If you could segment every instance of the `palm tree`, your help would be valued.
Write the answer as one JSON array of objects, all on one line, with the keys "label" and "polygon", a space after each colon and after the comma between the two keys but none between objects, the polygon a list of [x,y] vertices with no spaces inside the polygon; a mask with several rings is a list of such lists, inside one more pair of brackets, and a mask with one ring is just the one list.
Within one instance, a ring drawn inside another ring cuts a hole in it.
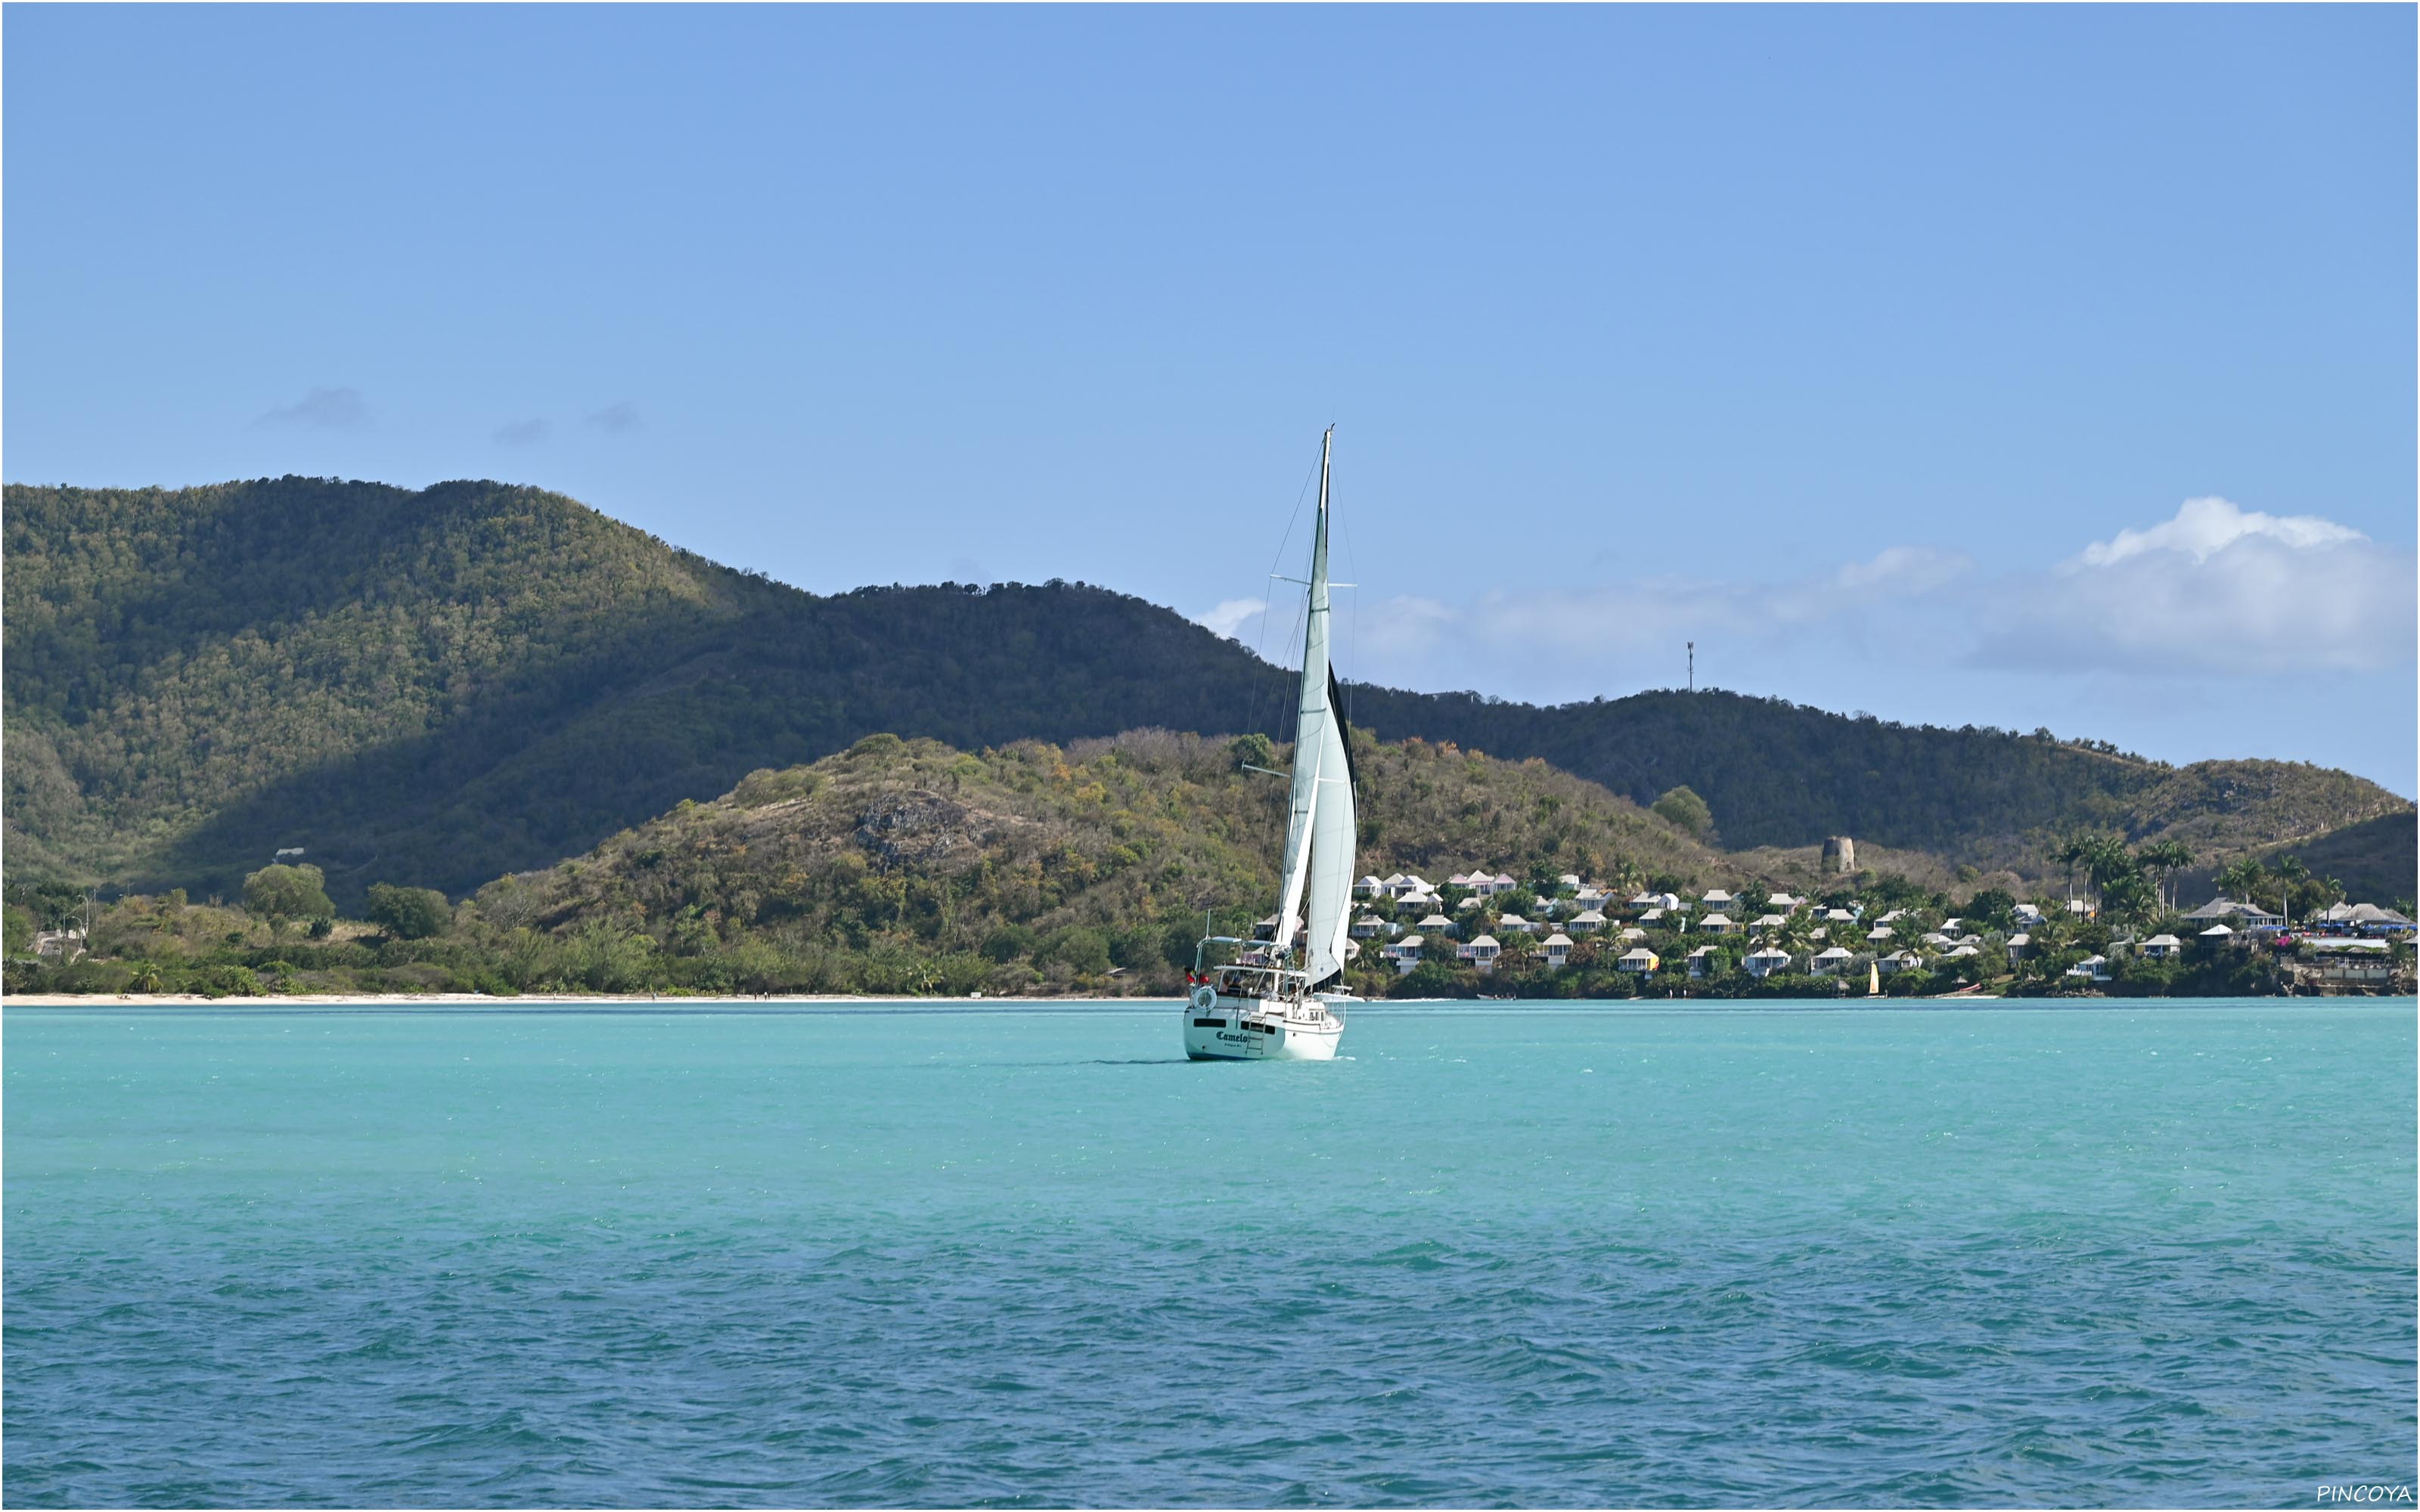
[{"label": "palm tree", "polygon": [[2067,895],[2070,902],[2073,901],[2075,873],[2078,864],[2084,860],[2089,853],[2086,837],[2080,833],[2065,838],[2055,853],[2055,857],[2065,866],[2067,872]]},{"label": "palm tree", "polygon": [[2088,869],[2098,905],[2102,894],[2110,884],[2122,877],[2139,872],[2139,863],[2127,850],[2122,840],[2115,834],[2102,833],[2089,836]]},{"label": "palm tree", "polygon": [[1811,969],[1811,958],[1814,948],[1812,935],[1815,915],[1811,908],[1791,910],[1777,934],[1779,948],[1791,954],[1793,962],[1792,969],[1798,969],[1796,964],[1800,957],[1807,957],[1807,969]]},{"label": "palm tree", "polygon": [[2140,853],[2141,861],[2160,871],[2163,907],[2172,910],[2178,906],[2173,886],[2175,873],[2193,864],[2194,855],[2181,841],[2168,839],[2157,841],[2146,845]]},{"label": "palm tree", "polygon": [[155,995],[163,991],[163,980],[156,964],[147,964],[136,977],[132,985],[140,992]]},{"label": "palm tree", "polygon": [[2257,859],[2247,856],[2231,862],[2217,874],[2216,881],[2224,896],[2247,902],[2254,901],[2265,884],[2267,873]]},{"label": "palm tree", "polygon": [[2296,856],[2288,855],[2279,858],[2275,870],[2280,884],[2281,912],[2290,924],[2291,906],[2295,898],[2312,879],[2305,864]]},{"label": "palm tree", "polygon": [[2118,836],[2105,832],[2079,831],[2065,839],[2055,855],[2069,870],[2069,898],[2073,898],[2075,872],[2080,865],[2084,871],[2090,899],[2097,912],[2099,890],[2109,881],[2133,868],[2135,863]]}]

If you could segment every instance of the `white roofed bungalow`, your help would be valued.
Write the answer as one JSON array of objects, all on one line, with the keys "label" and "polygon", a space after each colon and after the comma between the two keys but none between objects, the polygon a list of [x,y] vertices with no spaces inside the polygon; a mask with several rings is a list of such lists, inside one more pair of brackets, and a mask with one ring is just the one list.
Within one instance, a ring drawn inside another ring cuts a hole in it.
[{"label": "white roofed bungalow", "polygon": [[1766,947],[1749,954],[1745,960],[1745,968],[1755,977],[1763,978],[1777,970],[1787,970],[1793,958],[1787,952],[1772,947]]},{"label": "white roofed bungalow", "polygon": [[1687,956],[1687,974],[1694,979],[1703,979],[1714,967],[1714,960],[1717,948],[1712,945],[1702,945],[1692,949]]},{"label": "white roofed bungalow", "polygon": [[1422,931],[1430,931],[1448,935],[1454,935],[1460,933],[1460,925],[1441,914],[1432,914],[1419,920],[1417,927]]},{"label": "white roofed bungalow", "polygon": [[2392,909],[2369,903],[2351,904],[2349,911],[2338,921],[2351,924],[2366,933],[2408,934],[2419,928],[2413,920]]},{"label": "white roofed bungalow", "polygon": [[1617,970],[1629,974],[1646,974],[1653,972],[1662,964],[1654,952],[1643,947],[1638,947],[1623,953],[1617,962]]},{"label": "white roofed bungalow", "polygon": [[1590,909],[1576,914],[1566,926],[1574,933],[1587,933],[1601,930],[1607,924],[1605,916],[1597,910]]},{"label": "white roofed bungalow", "polygon": [[1718,934],[1731,934],[1739,932],[1740,927],[1722,913],[1710,913],[1698,925],[1702,932]]},{"label": "white roofed bungalow", "polygon": [[1395,962],[1400,973],[1408,973],[1421,962],[1425,943],[1424,936],[1415,933],[1406,935],[1382,948],[1381,955]]},{"label": "white roofed bungalow", "polygon": [[1811,964],[1814,975],[1832,975],[1843,968],[1852,960],[1852,952],[1842,948],[1835,946],[1816,954]]},{"label": "white roofed bungalow", "polygon": [[2220,897],[2184,916],[2188,921],[2199,925],[2219,922],[2230,922],[2240,929],[2272,928],[2282,926],[2282,916],[2267,911],[2257,904]]},{"label": "white roofed bungalow", "polygon": [[1483,933],[1456,949],[1458,958],[1470,964],[1482,972],[1493,971],[1501,949],[1499,942],[1492,935]]},{"label": "white roofed bungalow", "polygon": [[1559,932],[1546,937],[1543,944],[1543,949],[1545,964],[1549,971],[1559,969],[1566,964],[1574,943],[1569,936]]}]

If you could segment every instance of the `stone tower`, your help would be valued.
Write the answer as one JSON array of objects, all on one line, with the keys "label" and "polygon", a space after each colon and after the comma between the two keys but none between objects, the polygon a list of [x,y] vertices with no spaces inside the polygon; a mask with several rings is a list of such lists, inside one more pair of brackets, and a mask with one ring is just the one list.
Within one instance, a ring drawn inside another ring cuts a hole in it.
[{"label": "stone tower", "polygon": [[1822,858],[1823,870],[1839,874],[1850,874],[1856,871],[1854,845],[1852,837],[1829,837],[1823,843]]}]

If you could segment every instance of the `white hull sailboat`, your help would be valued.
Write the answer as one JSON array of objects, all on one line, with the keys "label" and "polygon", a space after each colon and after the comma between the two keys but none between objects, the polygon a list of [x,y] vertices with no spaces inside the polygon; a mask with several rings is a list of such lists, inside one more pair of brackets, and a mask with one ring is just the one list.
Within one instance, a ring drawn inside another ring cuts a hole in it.
[{"label": "white hull sailboat", "polygon": [[[1357,825],[1352,762],[1329,657],[1328,535],[1330,429],[1323,439],[1295,739],[1290,779],[1291,801],[1277,915],[1249,940],[1212,935],[1200,943],[1184,1011],[1186,1053],[1193,1059],[1334,1059],[1344,1026],[1342,970],[1351,949],[1347,939]],[[1233,959],[1214,964],[1213,949]]]}]

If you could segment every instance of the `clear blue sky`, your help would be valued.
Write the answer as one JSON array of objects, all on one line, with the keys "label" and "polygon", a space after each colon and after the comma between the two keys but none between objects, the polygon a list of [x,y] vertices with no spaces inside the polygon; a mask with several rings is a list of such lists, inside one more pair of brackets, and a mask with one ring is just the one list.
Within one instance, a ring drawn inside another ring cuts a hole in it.
[{"label": "clear blue sky", "polygon": [[[547,485],[704,553],[820,591],[889,580],[1086,579],[1256,635],[1266,579],[1324,424],[1339,423],[1340,564],[1360,584],[1342,656],[1347,675],[1554,700],[1679,683],[1689,638],[1704,682],[1894,717],[2092,733],[2169,759],[2252,753],[2328,761],[2414,792],[2414,13],[2412,8],[9,8],[5,20],[5,476],[16,481],[174,485],[299,471],[418,484],[467,474]],[[2279,694],[2305,677],[2366,689],[2317,719]]]}]

